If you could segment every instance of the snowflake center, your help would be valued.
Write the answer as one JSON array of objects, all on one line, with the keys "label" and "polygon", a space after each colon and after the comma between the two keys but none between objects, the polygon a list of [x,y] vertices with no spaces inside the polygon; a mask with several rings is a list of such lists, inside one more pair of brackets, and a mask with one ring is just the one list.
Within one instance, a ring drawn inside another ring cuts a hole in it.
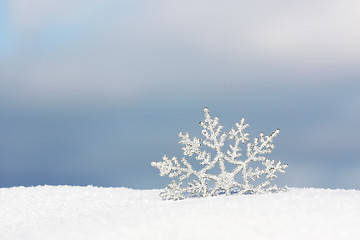
[{"label": "snowflake center", "polygon": [[221,188],[225,187],[227,188],[231,188],[233,186],[234,182],[234,178],[232,174],[228,172],[225,171],[223,172],[218,175],[218,179],[217,184],[221,186]]}]

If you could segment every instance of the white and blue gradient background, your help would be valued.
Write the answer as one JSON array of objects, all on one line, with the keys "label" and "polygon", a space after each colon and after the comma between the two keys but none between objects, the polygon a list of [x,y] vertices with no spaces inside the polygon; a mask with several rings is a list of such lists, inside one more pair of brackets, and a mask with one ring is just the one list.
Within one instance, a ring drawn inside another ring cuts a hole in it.
[{"label": "white and blue gradient background", "polygon": [[181,0],[169,1],[20,0],[0,1],[0,187],[23,185],[56,184],[112,186],[122,186],[134,188],[163,188],[170,179],[158,177],[158,170],[150,166],[150,161],[160,161],[163,154],[181,156],[177,135],[179,131],[188,131],[191,136],[201,136],[199,123],[203,118],[203,107],[207,106],[212,114],[218,116],[225,129],[229,129],[244,116],[250,124],[251,138],[263,131],[268,134],[278,127],[282,131],[276,139],[272,158],[289,164],[288,172],[278,179],[279,184],[297,187],[360,188],[360,2],[356,0],[242,1]]}]

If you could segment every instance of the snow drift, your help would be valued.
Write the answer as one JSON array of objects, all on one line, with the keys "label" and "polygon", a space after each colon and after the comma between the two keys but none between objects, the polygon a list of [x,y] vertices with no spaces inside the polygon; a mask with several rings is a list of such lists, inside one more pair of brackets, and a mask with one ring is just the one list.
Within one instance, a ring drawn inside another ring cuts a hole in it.
[{"label": "snow drift", "polygon": [[124,188],[74,187],[69,186],[40,186],[36,187],[24,187],[4,188],[0,189],[0,240],[60,239],[64,240],[97,239],[157,239],[223,239],[355,239],[360,239],[360,191],[354,190],[305,189],[291,188],[288,191],[274,194],[219,196],[203,199],[190,199],[179,201],[165,201],[160,199],[159,194],[160,190],[135,190]]}]

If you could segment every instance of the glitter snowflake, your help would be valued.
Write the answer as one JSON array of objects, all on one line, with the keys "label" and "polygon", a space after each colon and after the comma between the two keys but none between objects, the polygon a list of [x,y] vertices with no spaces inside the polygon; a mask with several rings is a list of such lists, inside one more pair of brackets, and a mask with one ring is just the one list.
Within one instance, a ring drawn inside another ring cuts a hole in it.
[{"label": "glitter snowflake", "polygon": [[[219,119],[216,117],[212,119],[207,108],[204,108],[205,120],[199,124],[203,128],[202,133],[206,140],[203,140],[195,137],[191,139],[188,133],[179,133],[180,141],[179,143],[184,145],[182,148],[184,156],[191,157],[195,154],[195,159],[200,162],[201,170],[196,170],[185,157],[181,157],[180,161],[175,157],[170,158],[165,155],[163,161],[150,163],[153,167],[157,167],[160,171],[160,176],[168,175],[171,178],[178,178],[178,181],[173,180],[159,195],[164,199],[168,199],[179,200],[188,197],[204,197],[213,196],[224,193],[227,195],[236,194],[248,194],[270,192],[277,192],[284,189],[280,189],[275,185],[270,184],[276,177],[277,172],[284,173],[287,166],[280,161],[270,160],[263,155],[271,153],[274,148],[273,141],[280,131],[277,129],[269,135],[265,135],[261,132],[259,138],[255,138],[253,142],[250,142],[249,135],[245,131],[249,124],[246,124],[244,118],[238,123],[228,132],[222,132],[223,126],[219,125]],[[241,145],[247,144],[246,157],[241,159]],[[226,139],[234,141],[233,144],[228,146],[228,150],[224,154],[225,143]],[[217,166],[219,169],[219,173],[215,175],[214,170]],[[209,147],[209,151],[202,150],[203,146]]]}]

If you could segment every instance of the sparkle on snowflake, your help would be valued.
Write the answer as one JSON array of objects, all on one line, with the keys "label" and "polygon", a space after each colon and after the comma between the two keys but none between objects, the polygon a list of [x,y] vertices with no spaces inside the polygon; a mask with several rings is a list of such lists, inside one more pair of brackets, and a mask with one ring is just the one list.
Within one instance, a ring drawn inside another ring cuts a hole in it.
[{"label": "sparkle on snowflake", "polygon": [[[285,189],[280,189],[275,185],[270,184],[276,177],[277,172],[284,173],[287,166],[280,161],[270,160],[263,155],[271,153],[274,148],[273,141],[280,131],[277,129],[269,135],[265,135],[261,132],[259,138],[255,138],[253,142],[250,143],[249,134],[244,131],[250,125],[245,123],[244,117],[228,132],[222,132],[223,126],[219,125],[219,119],[216,117],[212,119],[207,108],[204,108],[205,120],[199,124],[203,128],[202,133],[206,140],[203,140],[195,137],[191,139],[188,133],[179,133],[180,141],[179,143],[184,145],[182,148],[184,156],[192,157],[194,154],[196,160],[198,160],[202,167],[200,170],[195,170],[185,157],[183,157],[179,160],[175,157],[170,158],[165,155],[163,161],[150,163],[153,167],[157,167],[160,171],[160,176],[168,175],[171,178],[177,178],[177,181],[173,180],[160,194],[163,199],[170,200],[168,199],[179,200],[188,197],[203,197],[214,196],[223,193],[227,195],[236,194],[248,194],[270,192],[277,192]],[[225,153],[223,149],[227,139],[234,142]],[[246,144],[246,157],[240,158],[242,149],[241,146]],[[214,174],[212,170],[217,167],[221,170],[218,174]],[[257,167],[253,168],[251,164],[256,162],[260,163]],[[202,150],[203,146],[209,147],[210,151]],[[229,169],[229,165],[234,166]]]}]

